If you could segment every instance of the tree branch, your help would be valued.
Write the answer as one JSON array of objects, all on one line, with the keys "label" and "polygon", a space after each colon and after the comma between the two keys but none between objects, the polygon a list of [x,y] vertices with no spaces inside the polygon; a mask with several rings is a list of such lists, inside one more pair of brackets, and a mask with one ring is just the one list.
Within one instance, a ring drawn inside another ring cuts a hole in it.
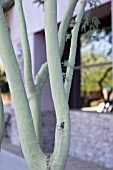
[{"label": "tree branch", "polygon": [[87,0],[82,0],[80,5],[80,9],[77,16],[75,20],[75,25],[72,31],[71,47],[70,48],[69,62],[67,63],[69,63],[67,67],[66,74],[65,84],[64,85],[66,93],[67,98],[68,100],[69,96],[71,85],[73,74],[74,68],[73,70],[75,63],[75,58],[76,54],[77,44],[78,33],[81,22],[84,12]]},{"label": "tree branch", "polygon": [[43,147],[42,130],[41,117],[40,108],[40,104],[39,99],[40,101],[40,96],[34,84],[34,81],[32,75],[32,69],[31,58],[31,54],[28,40],[26,24],[25,20],[24,15],[22,4],[22,0],[16,0],[15,3],[18,19],[20,28],[21,38],[23,52],[24,60],[24,68],[25,82],[27,87],[27,91],[29,96],[29,102],[31,111],[34,124],[36,134],[37,138],[39,141],[41,148]]},{"label": "tree branch", "polygon": [[[72,15],[75,8],[76,4],[78,0],[70,0],[70,2],[65,14],[65,15],[60,25],[59,30],[59,35],[58,33],[59,40],[60,52],[60,56],[62,56],[64,49],[66,34],[69,24],[71,20]],[[48,66],[47,62],[43,64],[40,69],[38,73],[35,78],[35,83],[38,95],[38,106],[39,112],[41,111],[40,104],[40,99],[43,88],[46,80],[48,76]],[[35,117],[34,120],[37,120]]]},{"label": "tree branch", "polygon": [[43,169],[45,168],[46,160],[45,156],[41,150],[38,142],[36,136],[30,110],[29,105],[26,94],[21,74],[19,68],[11,41],[11,40],[7,26],[4,16],[4,13],[3,13],[1,0],[0,1],[0,45],[1,57],[4,67],[7,77],[9,84],[10,89],[12,96],[13,101],[16,115],[19,132],[20,139],[22,147],[23,152],[26,160],[29,166],[29,168],[33,170],[37,169],[37,166],[40,170],[41,168]]},{"label": "tree branch", "polygon": [[22,47],[23,51],[24,61],[24,71],[25,81],[27,88],[27,90],[30,96],[31,93],[33,93],[34,83],[32,75],[32,69],[31,58],[31,54],[29,44],[27,33],[27,31],[25,19],[22,5],[22,0],[16,0],[15,3],[16,10],[19,23],[21,38]]},{"label": "tree branch", "polygon": [[57,121],[55,137],[55,145],[54,152],[51,158],[50,164],[51,166],[51,170],[64,170],[65,168],[68,156],[70,143],[70,120],[68,104],[65,94],[65,92],[63,82],[61,65],[60,58],[60,53],[58,40],[57,23],[57,0],[48,0],[46,1],[45,2],[45,32],[46,44],[47,58],[49,73],[52,96],[55,108]]}]

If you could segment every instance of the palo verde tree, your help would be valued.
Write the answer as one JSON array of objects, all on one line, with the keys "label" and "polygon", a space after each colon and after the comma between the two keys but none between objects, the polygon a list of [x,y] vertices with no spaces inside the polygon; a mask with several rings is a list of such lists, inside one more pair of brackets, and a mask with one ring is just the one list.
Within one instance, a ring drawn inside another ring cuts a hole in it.
[{"label": "palo verde tree", "polygon": [[[26,160],[28,164],[30,170],[64,170],[65,168],[68,156],[70,143],[70,117],[69,112],[68,101],[70,90],[73,74],[73,70],[75,62],[77,42],[78,33],[83,16],[86,4],[88,1],[92,5],[96,5],[96,0],[69,0],[68,6],[59,28],[59,31],[57,28],[57,0],[37,0],[34,2],[43,3],[44,7],[45,19],[45,35],[46,43],[47,59],[47,63],[43,64],[40,69],[34,80],[32,76],[31,56],[27,34],[27,30],[23,11],[22,0],[15,0],[15,5],[19,24],[21,36],[21,42],[23,51],[24,63],[24,74],[26,87],[24,85],[17,61],[9,34],[7,26],[4,15],[3,4],[4,1],[0,0],[0,47],[1,57],[5,70],[9,84],[10,89],[14,105],[16,116],[19,132],[20,140],[23,152]],[[43,151],[43,142],[42,133],[41,118],[40,99],[44,84],[49,74],[52,96],[55,108],[57,123],[56,121],[55,143],[54,150],[52,154],[48,157]],[[61,65],[61,59],[64,49],[66,36],[68,27],[71,21],[72,15],[77,3],[80,3],[78,13],[73,23],[73,28],[71,32],[71,44],[69,58],[64,83],[63,80]],[[1,105],[0,114],[0,143],[3,135],[3,112],[2,101],[0,100]],[[8,2],[4,8],[10,9],[14,2],[12,0],[8,0],[9,4]],[[11,5],[7,8],[7,4]]]}]

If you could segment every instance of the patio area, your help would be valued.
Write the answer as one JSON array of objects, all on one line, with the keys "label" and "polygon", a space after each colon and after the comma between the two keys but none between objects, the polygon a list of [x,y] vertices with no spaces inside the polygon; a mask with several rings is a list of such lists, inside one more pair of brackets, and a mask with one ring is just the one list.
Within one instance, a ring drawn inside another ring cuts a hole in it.
[{"label": "patio area", "polygon": [[[16,155],[15,154],[2,149],[0,155],[0,170],[16,170],[14,169],[19,170],[29,170],[29,169],[27,165],[25,160],[21,157]],[[110,169],[103,168],[91,163],[87,162],[88,161],[83,161],[77,158],[75,158],[69,157],[67,165],[66,170],[108,170]]]}]

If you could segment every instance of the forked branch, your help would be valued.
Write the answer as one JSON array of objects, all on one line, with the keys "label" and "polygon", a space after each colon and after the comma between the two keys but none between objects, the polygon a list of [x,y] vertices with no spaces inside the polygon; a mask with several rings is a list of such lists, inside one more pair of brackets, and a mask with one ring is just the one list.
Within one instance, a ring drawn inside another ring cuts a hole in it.
[{"label": "forked branch", "polygon": [[[70,1],[67,8],[64,16],[61,22],[58,33],[59,44],[60,52],[60,56],[62,57],[64,49],[66,37],[67,30],[72,17],[73,12],[78,1],[79,0],[70,0]],[[47,62],[41,66],[44,68],[41,68],[40,72],[39,70],[40,74],[38,73],[35,78],[35,83],[37,87],[38,85],[39,89],[43,89],[43,87],[48,76],[48,66]],[[39,80],[40,82],[42,78],[43,80],[41,81],[43,82],[39,84]],[[46,72],[46,77],[45,75]]]},{"label": "forked branch", "polygon": [[31,170],[36,170],[38,166],[40,170],[45,168],[46,160],[45,156],[41,150],[39,144],[38,140],[37,140],[31,115],[31,111],[30,110],[29,105],[21,75],[19,68],[14,51],[9,33],[5,19],[2,7],[2,3],[1,0],[0,1],[0,45],[1,57],[4,67],[7,77],[9,84],[10,89],[12,96],[13,101],[16,115],[19,132],[20,140],[23,152],[26,160]]}]

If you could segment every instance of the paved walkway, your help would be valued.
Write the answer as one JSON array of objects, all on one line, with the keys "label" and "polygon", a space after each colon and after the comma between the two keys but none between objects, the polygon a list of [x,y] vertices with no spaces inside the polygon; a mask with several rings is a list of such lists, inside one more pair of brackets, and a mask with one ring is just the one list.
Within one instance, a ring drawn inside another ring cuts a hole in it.
[{"label": "paved walkway", "polygon": [[[22,157],[16,156],[16,155],[2,149],[0,155],[0,170],[29,170],[29,169],[25,161]],[[70,157],[68,161],[68,163],[66,169],[67,170],[109,170],[101,167],[100,167],[88,162],[79,160],[78,158],[74,158]]]},{"label": "paved walkway", "polygon": [[0,159],[0,170],[29,170],[26,163],[24,159],[11,153],[4,150],[1,150]]}]

